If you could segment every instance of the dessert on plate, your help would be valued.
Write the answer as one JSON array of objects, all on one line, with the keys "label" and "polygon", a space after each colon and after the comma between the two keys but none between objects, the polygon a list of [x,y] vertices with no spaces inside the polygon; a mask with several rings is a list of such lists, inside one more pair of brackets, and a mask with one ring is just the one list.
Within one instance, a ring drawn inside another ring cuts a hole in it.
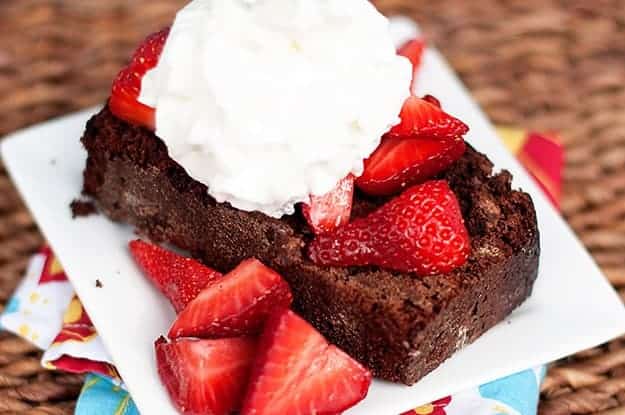
[{"label": "dessert on plate", "polygon": [[[138,261],[180,313],[168,336],[155,343],[160,373],[180,409],[193,414],[193,398],[180,399],[181,379],[172,380],[172,373],[191,375],[193,365],[211,364],[210,356],[225,353],[238,363],[232,378],[258,378],[274,355],[272,345],[292,342],[298,332],[305,341],[290,345],[317,344],[322,351],[308,362],[335,360],[352,381],[346,401],[324,407],[304,387],[319,413],[338,413],[363,398],[371,376],[411,385],[501,320],[530,295],[537,272],[539,256],[538,231],[533,203],[528,194],[512,189],[509,172],[494,173],[490,160],[463,141],[469,127],[444,110],[445,105],[432,96],[418,97],[411,93],[424,42],[412,40],[396,51],[384,17],[366,0],[295,0],[235,1],[195,0],[179,12],[172,26],[148,37],[115,80],[107,105],[88,122],[82,141],[88,153],[83,189],[111,219],[132,224],[142,236],[184,249],[203,264],[193,261],[192,272],[173,272],[180,276],[173,285],[154,275],[153,261]],[[261,413],[265,385],[252,381],[247,390],[238,383],[224,392],[222,412],[241,407],[243,413]],[[212,314],[231,298],[246,299]],[[147,249],[130,246],[136,258]],[[156,262],[170,263],[162,251]]]}]

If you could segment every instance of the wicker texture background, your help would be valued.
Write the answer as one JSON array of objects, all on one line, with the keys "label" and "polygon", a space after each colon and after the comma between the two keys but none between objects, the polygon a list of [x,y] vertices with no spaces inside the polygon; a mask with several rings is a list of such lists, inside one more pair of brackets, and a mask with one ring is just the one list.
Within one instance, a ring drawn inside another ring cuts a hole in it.
[{"label": "wicker texture background", "polygon": [[[378,5],[387,13],[402,13],[418,19],[430,40],[443,51],[490,116],[496,123],[561,131],[567,150],[563,213],[625,299],[625,0],[488,0],[476,1],[450,0],[377,0]],[[18,128],[104,101],[113,77],[142,36],[167,24],[184,0],[0,0],[0,136]],[[625,415],[625,340],[620,340],[576,355],[552,368],[544,385],[540,413],[544,415],[586,414]],[[39,353],[28,344],[7,334],[0,334],[0,415],[17,413],[45,415],[71,413],[82,378],[46,372],[39,367]],[[7,300],[24,269],[28,258],[44,241],[0,165],[0,304]]]}]

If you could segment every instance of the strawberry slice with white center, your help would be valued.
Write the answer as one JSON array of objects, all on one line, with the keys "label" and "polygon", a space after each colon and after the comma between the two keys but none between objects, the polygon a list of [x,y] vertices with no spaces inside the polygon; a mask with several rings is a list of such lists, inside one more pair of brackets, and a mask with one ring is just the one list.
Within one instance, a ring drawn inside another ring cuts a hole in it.
[{"label": "strawberry slice with white center", "polygon": [[335,346],[329,344],[324,337],[308,323],[292,311],[286,309],[273,313],[266,323],[258,348],[257,358],[254,365],[241,412],[241,415],[261,415],[339,414],[362,400],[366,395],[371,382],[371,374],[361,365]]},{"label": "strawberry slice with white center", "polygon": [[358,187],[366,193],[373,195],[390,195],[395,194],[412,185],[425,181],[443,171],[464,154],[466,147],[464,140],[460,137],[448,139],[420,138],[413,137],[407,138],[401,138],[388,135],[382,138],[380,145],[375,151],[365,162],[365,168],[362,175],[357,179]]},{"label": "strawberry slice with white center", "polygon": [[143,104],[138,101],[140,94],[142,79],[146,72],[156,66],[160,57],[170,29],[167,28],[147,37],[135,52],[128,66],[122,69],[119,73],[113,84],[108,104],[112,113],[118,117],[130,123],[145,127],[151,130],[155,130],[155,110],[152,108]]},{"label": "strawberry slice with white center", "polygon": [[255,355],[257,343],[255,339],[247,337],[215,340],[181,339],[170,342],[161,337],[155,344],[158,373],[171,398],[181,413],[196,415],[228,415],[240,408]]},{"label": "strawberry slice with white center", "polygon": [[415,136],[427,138],[436,138],[440,139],[453,138],[466,134],[469,129],[463,122],[443,111],[440,107],[432,103],[428,100],[422,99],[415,96],[410,96],[404,103],[400,115],[401,122],[390,130],[388,134],[397,137],[404,137]]},{"label": "strawberry slice with white center", "polygon": [[423,98],[411,96],[405,102],[400,115],[401,123],[390,130],[383,138],[379,146],[369,158],[365,160],[363,174],[356,179],[356,185],[366,193],[373,195],[390,195],[399,193],[405,188],[431,178],[448,167],[463,155],[466,147],[462,137],[469,129],[463,122],[442,111],[439,100],[428,95]]},{"label": "strawberry slice with white center", "polygon": [[412,64],[413,68],[413,76],[411,84],[411,90],[415,87],[416,75],[421,65],[423,55],[426,45],[425,41],[421,38],[417,38],[408,41],[401,46],[397,51],[398,54],[405,57],[409,59]]},{"label": "strawberry slice with white center", "polygon": [[232,271],[221,278],[208,285],[178,316],[169,333],[169,338],[190,337],[211,338],[228,337],[256,333],[260,331],[267,316],[276,308],[289,307],[292,301],[292,295],[288,285],[279,274],[255,259],[249,259],[244,261]]},{"label": "strawberry slice with white center", "polygon": [[354,190],[354,176],[350,174],[339,182],[334,189],[322,196],[311,196],[308,204],[302,204],[302,212],[307,222],[315,234],[318,234],[330,231],[349,222],[352,207]]},{"label": "strawberry slice with white center", "polygon": [[223,275],[191,258],[187,258],[166,250],[158,246],[139,240],[135,240],[128,243],[132,255],[135,260],[149,278],[170,301],[178,313],[191,301],[210,283],[219,278]]}]

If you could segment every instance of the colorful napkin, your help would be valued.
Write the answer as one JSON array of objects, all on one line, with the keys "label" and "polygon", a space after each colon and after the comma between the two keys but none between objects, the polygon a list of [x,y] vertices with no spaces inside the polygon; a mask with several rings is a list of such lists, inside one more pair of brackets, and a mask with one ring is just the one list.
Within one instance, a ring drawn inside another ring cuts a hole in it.
[{"label": "colorful napkin", "polygon": [[47,369],[64,371],[74,373],[88,373],[74,414],[83,415],[138,415],[139,413],[119,377],[110,357],[89,317],[75,293],[62,268],[50,248],[45,247],[32,257],[23,280],[6,306],[0,320],[0,324],[3,328],[29,340],[44,351],[41,363]]},{"label": "colorful napkin", "polygon": [[[113,362],[59,263],[50,248],[45,247],[32,258],[23,280],[7,305],[0,319],[2,327],[30,341],[43,350],[42,364],[45,368],[75,373],[88,373],[75,411],[76,415],[138,415],[138,411],[117,373]],[[544,375],[544,367],[524,371],[405,412],[404,415],[535,415],[539,394],[539,386]],[[555,134],[527,133],[517,129],[504,128],[499,131],[504,141],[526,167],[557,207],[560,194],[561,173],[563,164],[563,149]]]}]

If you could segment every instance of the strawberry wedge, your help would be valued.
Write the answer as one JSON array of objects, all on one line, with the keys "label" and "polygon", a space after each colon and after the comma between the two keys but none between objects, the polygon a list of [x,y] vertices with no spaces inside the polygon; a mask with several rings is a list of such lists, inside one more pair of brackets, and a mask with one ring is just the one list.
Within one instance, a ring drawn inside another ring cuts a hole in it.
[{"label": "strawberry wedge", "polygon": [[379,146],[365,162],[365,168],[363,173],[358,179],[358,187],[369,195],[390,195],[398,193],[410,186],[425,181],[446,169],[464,154],[466,145],[462,137],[457,137],[443,140],[431,138],[417,138],[413,137],[403,138],[386,135],[382,140]]},{"label": "strawberry wedge", "polygon": [[120,71],[113,84],[110,98],[108,104],[111,112],[120,118],[130,123],[148,128],[154,131],[155,123],[155,110],[143,104],[138,101],[140,94],[142,78],[148,71],[156,66],[160,57],[165,43],[169,34],[169,27],[147,37],[135,52],[128,66],[127,66]]},{"label": "strawberry wedge", "polygon": [[228,337],[256,333],[260,331],[267,316],[276,308],[289,307],[292,301],[292,295],[288,285],[279,274],[255,259],[250,259],[244,261],[232,271],[221,278],[208,285],[178,316],[169,333],[169,338],[189,337],[212,338]]},{"label": "strawberry wedge", "polygon": [[411,90],[413,90],[415,86],[417,73],[420,68],[423,55],[426,45],[424,39],[419,38],[406,41],[397,51],[398,55],[408,58],[412,64],[413,68],[413,75],[411,85]]},{"label": "strawberry wedge", "polygon": [[383,137],[379,146],[365,161],[363,174],[356,179],[356,185],[365,193],[378,196],[395,195],[410,186],[427,180],[444,170],[461,157],[465,150],[465,144],[462,136],[468,132],[468,127],[461,121],[444,112],[436,98],[428,95],[423,98],[412,96],[406,100],[400,113],[401,123],[395,126]]},{"label": "strawberry wedge", "polygon": [[309,324],[291,310],[278,310],[269,317],[260,340],[257,357],[253,367],[242,410],[240,415],[261,415],[338,414],[360,402],[366,395],[372,379],[371,374],[361,365],[335,346],[329,344],[324,337]]},{"label": "strawberry wedge", "polygon": [[207,414],[212,415],[228,415],[240,408],[255,354],[257,341],[248,337],[212,340],[181,339],[170,342],[161,337],[155,344],[158,373],[171,398],[181,413],[193,415]]},{"label": "strawberry wedge", "polygon": [[192,258],[183,257],[160,247],[140,240],[134,240],[129,243],[130,252],[137,263],[148,277],[170,301],[177,312],[183,310],[189,302],[195,298],[208,284],[223,276],[218,272],[205,266]]},{"label": "strawberry wedge", "polygon": [[396,53],[409,59],[413,66],[413,70],[418,70],[420,66],[422,58],[423,53],[425,48],[425,41],[420,38],[416,38],[405,42],[397,51]]},{"label": "strawberry wedge", "polygon": [[443,111],[440,106],[435,105],[428,99],[424,99],[414,96],[410,96],[403,104],[400,115],[401,122],[390,130],[388,134],[392,136],[401,137],[417,136],[419,137],[444,139],[449,138],[454,138],[466,134],[469,130],[466,124]]},{"label": "strawberry wedge", "polygon": [[310,203],[302,205],[302,212],[307,222],[315,234],[318,234],[331,231],[349,222],[352,206],[354,190],[354,176],[350,174],[339,182],[334,189],[322,196],[310,196]]},{"label": "strawberry wedge", "polygon": [[462,265],[467,261],[471,245],[457,198],[444,180],[427,182],[410,188],[399,196],[394,198],[366,217],[359,218],[332,232],[317,236],[308,247],[308,254],[312,261],[320,265],[345,266],[359,266],[374,265],[402,272],[413,272],[423,276],[447,273]]}]

